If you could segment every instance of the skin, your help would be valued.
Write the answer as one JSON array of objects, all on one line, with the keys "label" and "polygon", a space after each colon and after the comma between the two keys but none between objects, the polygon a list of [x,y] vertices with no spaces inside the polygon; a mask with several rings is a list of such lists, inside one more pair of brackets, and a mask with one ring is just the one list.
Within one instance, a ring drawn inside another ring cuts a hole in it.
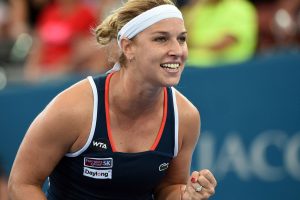
[{"label": "skin", "polygon": [[6,200],[8,199],[7,190],[7,178],[3,176],[4,177],[0,177],[0,199],[2,200]]},{"label": "skin", "polygon": [[[132,40],[124,39],[121,42],[122,49],[127,59],[126,66],[122,66],[121,70],[113,75],[110,82],[109,102],[112,137],[117,151],[124,152],[140,152],[148,150],[154,141],[160,125],[163,113],[163,92],[162,87],[176,85],[179,81],[188,53],[186,42],[186,31],[182,20],[173,18],[163,20],[151,26],[140,33]],[[83,80],[59,94],[32,123],[21,145],[12,169],[9,181],[9,190],[10,198],[15,200],[22,199],[46,199],[41,189],[41,185],[54,168],[65,153],[78,151],[86,143],[92,122],[93,98],[91,87],[87,80]],[[155,190],[155,199],[178,199],[187,200],[206,199],[214,193],[216,181],[210,171],[204,170],[190,174],[190,165],[193,151],[200,133],[200,116],[198,110],[181,94],[177,90],[176,95],[179,114],[179,152],[177,157],[173,159],[165,177]],[[171,71],[160,67],[164,63],[179,63],[179,68]],[[204,187],[200,192],[194,191],[200,184]]]}]

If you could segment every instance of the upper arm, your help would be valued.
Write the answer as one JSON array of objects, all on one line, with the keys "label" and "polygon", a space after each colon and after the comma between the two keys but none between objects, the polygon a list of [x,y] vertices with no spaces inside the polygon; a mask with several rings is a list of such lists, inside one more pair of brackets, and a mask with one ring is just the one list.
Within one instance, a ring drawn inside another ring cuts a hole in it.
[{"label": "upper arm", "polygon": [[81,125],[85,123],[80,116],[80,110],[75,102],[78,98],[76,92],[70,91],[64,92],[56,97],[36,118],[32,123],[24,137],[19,149],[12,168],[10,178],[10,182],[16,184],[25,184],[41,186],[44,181],[54,168],[62,157],[70,150],[72,146],[83,131],[83,126]]},{"label": "upper arm", "polygon": [[173,158],[170,164],[166,175],[161,183],[157,189],[158,192],[163,189],[169,186],[174,185],[186,185],[187,181],[190,174],[190,170],[193,152],[197,143],[200,133],[200,115],[196,107],[194,106],[185,98],[179,94],[177,96],[178,101],[179,121],[179,151],[177,156]]},{"label": "upper arm", "polygon": [[11,16],[13,21],[14,19],[14,22],[19,22],[25,23],[27,15],[26,1],[14,0],[10,0],[9,2],[11,6]]}]

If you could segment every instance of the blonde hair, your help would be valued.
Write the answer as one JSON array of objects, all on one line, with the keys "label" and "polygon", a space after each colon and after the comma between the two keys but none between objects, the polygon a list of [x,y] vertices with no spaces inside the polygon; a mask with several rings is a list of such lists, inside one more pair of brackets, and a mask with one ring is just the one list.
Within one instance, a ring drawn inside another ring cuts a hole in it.
[{"label": "blonde hair", "polygon": [[[112,42],[116,42],[118,32],[119,32],[121,28],[133,18],[150,9],[161,5],[168,4],[174,5],[173,1],[171,0],[129,0],[121,7],[114,11],[95,29],[95,33],[97,41],[101,46],[106,46],[110,44]],[[124,55],[123,54],[117,58],[121,64],[125,63],[126,59]],[[113,50],[110,47],[109,50]]]}]

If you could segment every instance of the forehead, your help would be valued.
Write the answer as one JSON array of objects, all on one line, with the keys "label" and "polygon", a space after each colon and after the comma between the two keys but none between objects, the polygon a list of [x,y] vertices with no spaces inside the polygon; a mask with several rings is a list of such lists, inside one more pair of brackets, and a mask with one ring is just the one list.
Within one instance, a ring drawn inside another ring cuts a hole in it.
[{"label": "forehead", "polygon": [[152,34],[158,32],[162,32],[177,33],[179,34],[186,31],[183,20],[178,18],[167,18],[169,19],[164,19],[152,25],[140,33],[143,34]]}]

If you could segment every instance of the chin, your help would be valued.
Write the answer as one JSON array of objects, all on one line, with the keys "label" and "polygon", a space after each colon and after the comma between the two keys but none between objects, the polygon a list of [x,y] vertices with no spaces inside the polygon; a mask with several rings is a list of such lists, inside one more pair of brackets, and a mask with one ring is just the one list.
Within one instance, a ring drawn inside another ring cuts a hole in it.
[{"label": "chin", "polygon": [[167,80],[169,81],[165,82],[165,86],[168,87],[170,87],[178,85],[180,78],[175,78],[177,79],[173,78],[172,80]]}]

